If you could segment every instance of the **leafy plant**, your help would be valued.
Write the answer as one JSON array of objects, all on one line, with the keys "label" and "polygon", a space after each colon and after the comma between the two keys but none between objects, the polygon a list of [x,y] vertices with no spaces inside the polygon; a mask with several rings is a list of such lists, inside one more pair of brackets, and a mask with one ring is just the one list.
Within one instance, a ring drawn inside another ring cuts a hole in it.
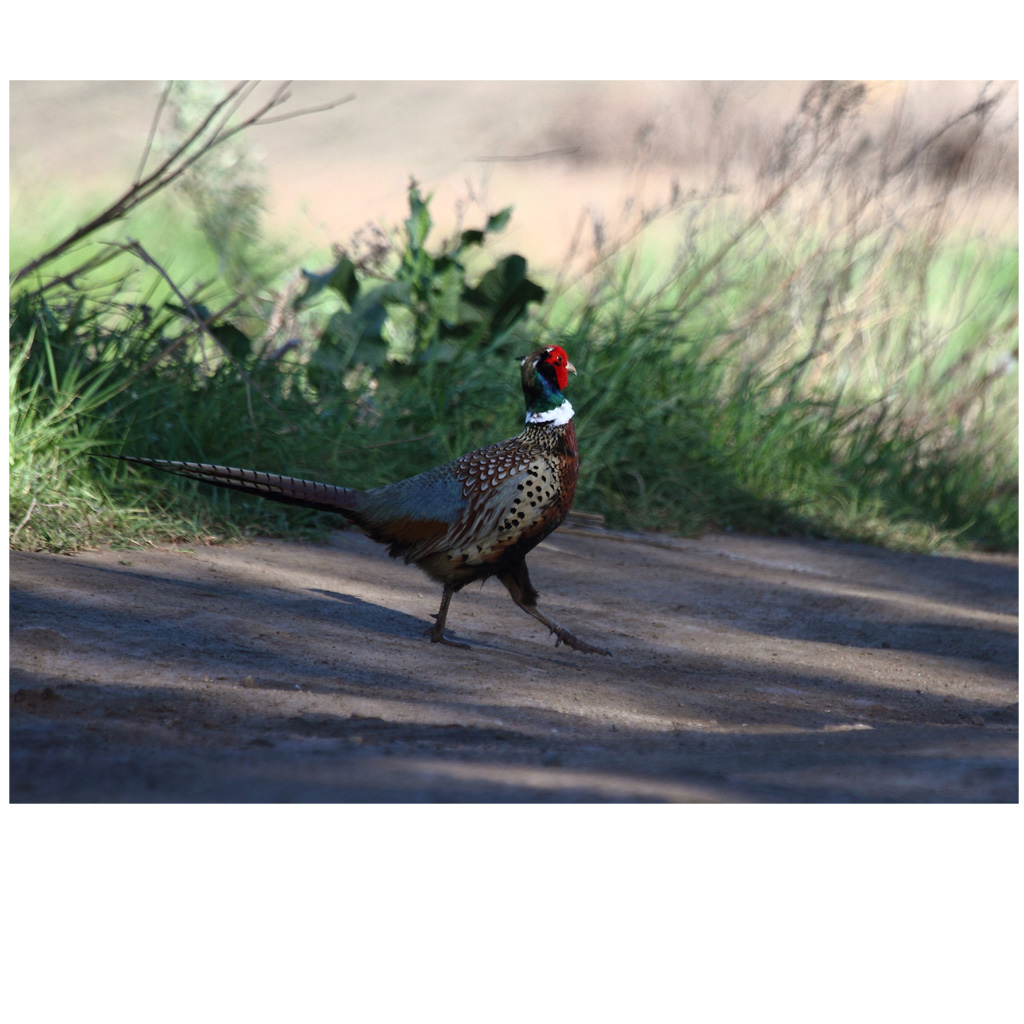
[{"label": "leafy plant", "polygon": [[421,367],[453,363],[461,351],[501,347],[526,316],[529,304],[544,300],[545,290],[527,276],[527,260],[518,254],[505,256],[471,285],[466,264],[469,253],[505,227],[512,213],[511,207],[489,217],[483,228],[466,230],[434,252],[426,245],[433,223],[429,210],[430,197],[423,198],[414,182],[408,191],[410,214],[404,223],[404,239],[389,279],[373,278],[357,266],[348,255],[341,255],[333,267],[321,274],[303,272],[308,285],[294,303],[300,309],[327,291],[342,303],[325,324],[306,371],[311,384],[320,391],[330,387],[351,365],[361,365],[386,378],[401,378]]}]

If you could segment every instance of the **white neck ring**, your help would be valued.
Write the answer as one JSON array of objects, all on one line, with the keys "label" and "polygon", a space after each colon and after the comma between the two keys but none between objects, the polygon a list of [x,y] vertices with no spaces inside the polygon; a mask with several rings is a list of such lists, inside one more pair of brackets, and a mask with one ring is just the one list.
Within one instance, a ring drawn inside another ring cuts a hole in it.
[{"label": "white neck ring", "polygon": [[574,417],[574,410],[569,400],[564,400],[561,404],[553,409],[541,412],[534,412],[527,415],[526,422],[530,424],[548,423],[559,426],[567,424]]}]

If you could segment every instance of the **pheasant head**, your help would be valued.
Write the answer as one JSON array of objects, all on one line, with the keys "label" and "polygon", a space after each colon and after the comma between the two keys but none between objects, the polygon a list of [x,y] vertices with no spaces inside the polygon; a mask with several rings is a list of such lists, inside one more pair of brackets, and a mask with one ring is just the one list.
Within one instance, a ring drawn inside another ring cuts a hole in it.
[{"label": "pheasant head", "polygon": [[526,423],[550,423],[556,425],[564,425],[570,421],[575,411],[563,393],[568,383],[568,372],[576,373],[575,367],[569,362],[567,354],[560,346],[554,345],[538,349],[521,360],[522,383],[526,405]]}]

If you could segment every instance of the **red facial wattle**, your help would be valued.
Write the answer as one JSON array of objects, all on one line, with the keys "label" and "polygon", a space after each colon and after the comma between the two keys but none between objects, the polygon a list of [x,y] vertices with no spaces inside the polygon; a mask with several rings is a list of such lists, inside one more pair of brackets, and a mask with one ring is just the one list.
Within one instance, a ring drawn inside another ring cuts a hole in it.
[{"label": "red facial wattle", "polygon": [[575,373],[575,369],[569,361],[567,354],[560,346],[552,346],[547,349],[545,362],[554,368],[557,385],[561,392],[567,387],[569,370]]}]

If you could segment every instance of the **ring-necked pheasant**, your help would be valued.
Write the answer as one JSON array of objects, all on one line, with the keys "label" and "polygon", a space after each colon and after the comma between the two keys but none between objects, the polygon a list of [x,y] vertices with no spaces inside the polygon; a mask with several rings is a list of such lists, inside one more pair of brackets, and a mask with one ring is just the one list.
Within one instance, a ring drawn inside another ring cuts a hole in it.
[{"label": "ring-necked pheasant", "polygon": [[571,507],[577,481],[578,457],[572,406],[564,396],[569,372],[576,372],[563,349],[554,344],[537,350],[521,360],[522,383],[526,404],[526,428],[517,437],[478,449],[433,469],[397,483],[362,491],[260,472],[214,465],[123,456],[116,457],[196,480],[282,502],[340,514],[377,541],[390,545],[388,554],[415,563],[444,588],[430,640],[458,647],[469,647],[444,635],[451,596],[470,582],[497,575],[517,605],[549,628],[557,640],[581,652],[608,655],[607,651],[583,641],[537,609],[537,593],[530,580],[524,557],[563,521]]}]

